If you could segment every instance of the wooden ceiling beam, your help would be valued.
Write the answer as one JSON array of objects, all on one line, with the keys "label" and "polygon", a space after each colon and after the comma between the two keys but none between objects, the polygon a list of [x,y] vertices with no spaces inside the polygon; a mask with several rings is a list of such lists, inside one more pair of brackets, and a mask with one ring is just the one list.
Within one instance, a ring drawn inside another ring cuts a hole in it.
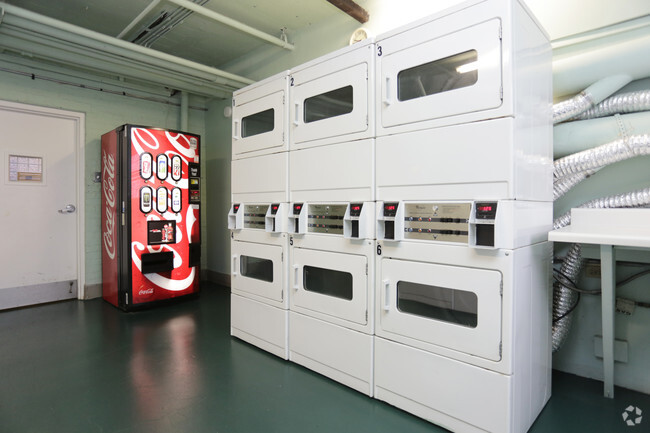
[{"label": "wooden ceiling beam", "polygon": [[351,0],[326,0],[362,24],[366,23],[369,19],[369,13],[365,9],[358,5],[355,1]]}]

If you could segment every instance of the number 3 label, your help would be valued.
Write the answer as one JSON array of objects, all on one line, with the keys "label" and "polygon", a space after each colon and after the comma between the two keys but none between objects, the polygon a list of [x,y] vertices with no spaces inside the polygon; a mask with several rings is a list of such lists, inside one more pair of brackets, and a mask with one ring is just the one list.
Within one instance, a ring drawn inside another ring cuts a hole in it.
[{"label": "number 3 label", "polygon": [[382,48],[381,46],[377,46],[377,54],[379,57],[382,56],[383,53]]}]

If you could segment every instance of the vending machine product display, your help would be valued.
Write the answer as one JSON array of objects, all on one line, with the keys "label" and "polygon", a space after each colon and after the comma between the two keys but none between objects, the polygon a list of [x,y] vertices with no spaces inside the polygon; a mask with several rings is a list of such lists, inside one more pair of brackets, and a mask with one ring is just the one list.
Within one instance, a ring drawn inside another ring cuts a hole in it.
[{"label": "vending machine product display", "polygon": [[200,227],[200,168],[199,159],[200,137],[194,134],[149,127],[123,125],[101,136],[102,172],[102,210],[101,215],[103,299],[126,311],[171,299],[196,294],[199,290],[199,269],[201,254]]}]

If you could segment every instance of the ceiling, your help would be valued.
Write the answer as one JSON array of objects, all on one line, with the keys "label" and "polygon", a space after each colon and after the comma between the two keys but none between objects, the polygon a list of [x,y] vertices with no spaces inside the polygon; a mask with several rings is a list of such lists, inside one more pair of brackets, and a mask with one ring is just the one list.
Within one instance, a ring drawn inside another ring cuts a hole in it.
[{"label": "ceiling", "polygon": [[[217,69],[242,56],[265,45],[279,50],[288,49],[275,46],[283,43],[282,30],[288,35],[289,48],[292,34],[317,22],[327,19],[343,12],[325,0],[110,0],[5,0],[7,13],[0,25],[0,53],[26,57],[34,61],[43,60],[51,64],[57,64],[56,57],[36,48],[37,38],[43,36],[39,23],[31,40],[32,45],[24,45],[21,26],[29,26],[19,19],[10,20],[11,16],[10,10],[13,6],[112,37],[116,37],[164,53]],[[203,15],[178,6],[179,1],[190,2],[227,17],[265,33],[276,41],[276,45]],[[222,89],[229,90],[247,84],[226,79]],[[57,66],[75,67],[75,58],[83,59],[83,53],[79,52],[72,60],[67,59]],[[13,45],[3,33],[11,34],[21,42]],[[58,33],[52,35],[48,33],[46,39],[52,43],[58,42]],[[96,46],[88,53],[86,57],[97,54]],[[111,55],[107,55],[96,62],[111,60]],[[73,49],[65,47],[66,55]],[[90,66],[83,67],[92,73]]]}]

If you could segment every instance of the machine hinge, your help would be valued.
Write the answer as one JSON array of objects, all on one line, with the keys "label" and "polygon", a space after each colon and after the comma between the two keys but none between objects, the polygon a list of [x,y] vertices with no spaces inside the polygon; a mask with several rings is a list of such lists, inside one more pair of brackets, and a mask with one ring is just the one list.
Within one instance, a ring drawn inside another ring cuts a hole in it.
[{"label": "machine hinge", "polygon": [[503,357],[502,356],[502,342],[500,342],[499,345],[499,358]]},{"label": "machine hinge", "polygon": [[502,38],[502,25],[499,25],[498,36],[501,41]]},{"label": "machine hinge", "polygon": [[366,262],[365,271],[366,275],[368,275],[368,265]]},{"label": "machine hinge", "polygon": [[365,316],[365,320],[367,324],[368,318],[368,312],[366,309]]},{"label": "machine hinge", "polygon": [[283,302],[284,298],[284,292],[282,289],[281,294],[281,302]]},{"label": "machine hinge", "polygon": [[366,125],[367,127],[369,123],[368,116],[366,116]]},{"label": "machine hinge", "polygon": [[285,102],[285,96],[283,93],[282,99],[282,103],[284,106]]},{"label": "machine hinge", "polygon": [[128,292],[125,292],[125,304],[128,305],[129,301],[129,299]]},{"label": "machine hinge", "polygon": [[503,281],[501,281],[500,284],[500,295],[502,298],[503,294]]},{"label": "machine hinge", "polygon": [[281,264],[283,261],[283,252],[281,252]]},{"label": "machine hinge", "polygon": [[122,226],[124,226],[126,224],[125,219],[125,213],[126,209],[125,207],[125,203],[123,200],[122,204],[121,221]]},{"label": "machine hinge", "polygon": [[501,86],[499,90],[499,96],[501,101],[503,101],[503,86]]},{"label": "machine hinge", "polygon": [[235,104],[235,100],[233,97],[232,101],[232,105],[234,108]]},{"label": "machine hinge", "polygon": [[282,142],[286,141],[285,140],[285,133],[283,133],[282,136]]}]

